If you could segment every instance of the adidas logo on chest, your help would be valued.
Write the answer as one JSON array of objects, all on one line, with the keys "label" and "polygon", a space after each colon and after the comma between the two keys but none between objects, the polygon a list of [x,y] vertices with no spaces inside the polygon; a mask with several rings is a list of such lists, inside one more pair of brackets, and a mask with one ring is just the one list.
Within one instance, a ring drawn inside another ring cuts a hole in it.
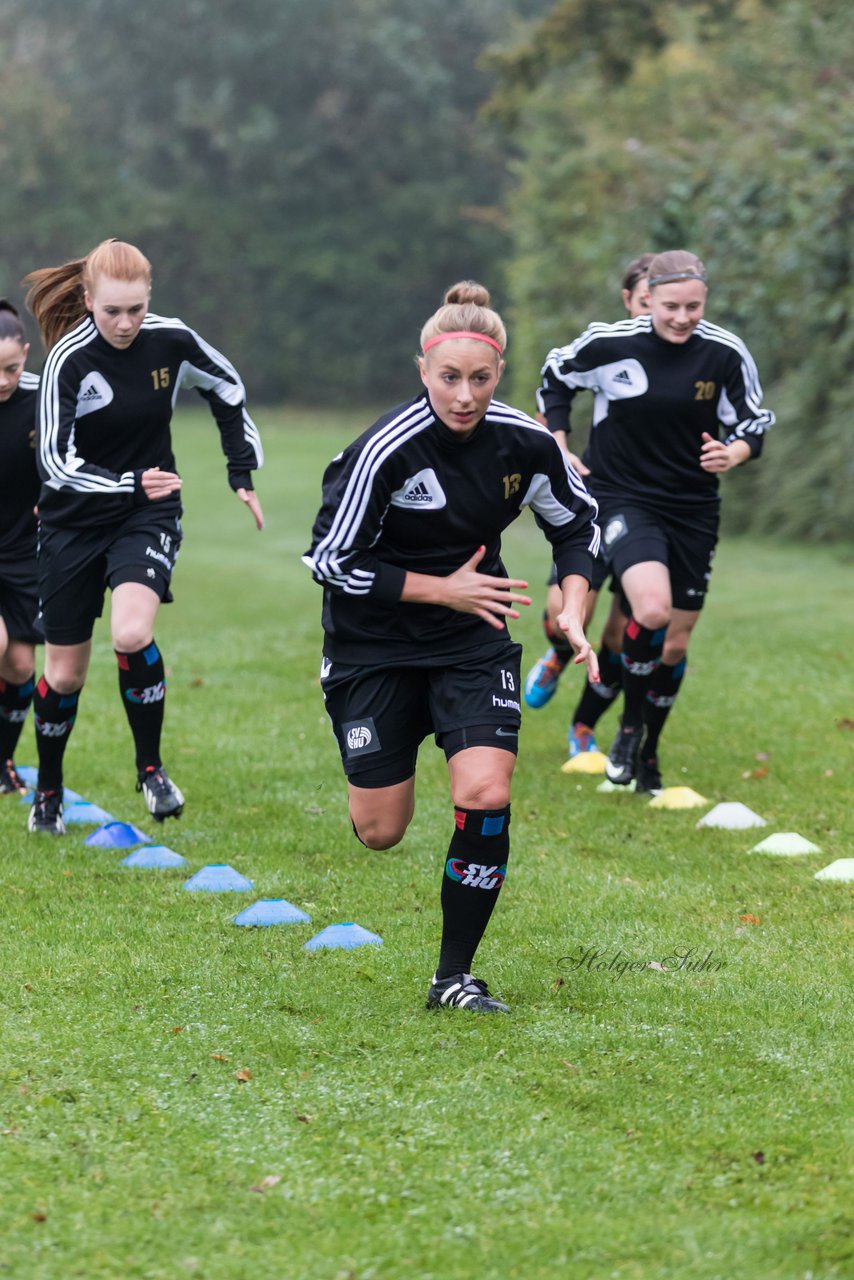
[{"label": "adidas logo on chest", "polygon": [[410,510],[437,510],[446,506],[447,499],[434,470],[427,467],[406,480],[402,486],[390,496],[390,505]]},{"label": "adidas logo on chest", "polygon": [[111,403],[114,397],[113,390],[102,374],[96,371],[90,371],[81,382],[77,398],[76,415],[78,419],[87,414],[100,409]]}]

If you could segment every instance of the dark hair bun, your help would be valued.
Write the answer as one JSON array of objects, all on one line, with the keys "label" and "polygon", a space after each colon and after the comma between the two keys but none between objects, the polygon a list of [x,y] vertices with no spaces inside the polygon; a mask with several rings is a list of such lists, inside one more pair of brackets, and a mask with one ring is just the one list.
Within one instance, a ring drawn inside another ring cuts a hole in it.
[{"label": "dark hair bun", "polygon": [[19,313],[17,309],[8,299],[0,297],[0,311],[6,311],[19,318]]},{"label": "dark hair bun", "polygon": [[473,281],[468,280],[457,283],[449,288],[445,295],[445,304],[471,304],[482,307],[488,307],[490,303],[490,295],[488,290],[483,286]]}]

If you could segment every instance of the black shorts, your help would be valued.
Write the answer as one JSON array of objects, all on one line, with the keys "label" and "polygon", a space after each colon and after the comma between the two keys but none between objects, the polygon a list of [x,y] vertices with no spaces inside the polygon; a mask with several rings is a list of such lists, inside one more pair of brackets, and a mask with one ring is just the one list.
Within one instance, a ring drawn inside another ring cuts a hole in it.
[{"label": "black shorts", "polygon": [[432,666],[357,667],[323,659],[321,681],[327,710],[339,747],[345,774],[355,786],[373,788],[390,786],[413,777],[419,745],[431,731],[448,758],[468,747],[489,746],[516,752],[521,721],[520,694],[521,646],[508,640],[472,654]]},{"label": "black shorts", "polygon": [[648,561],[660,562],[669,568],[673,606],[680,610],[699,611],[705,603],[718,536],[719,519],[717,509],[663,513],[610,498],[599,498],[603,550],[612,571],[619,578],[633,565]]},{"label": "black shorts", "polygon": [[0,614],[9,639],[31,644],[40,643],[41,639],[36,623],[39,608],[35,553],[28,557],[22,557],[15,561],[0,561]]},{"label": "black shorts", "polygon": [[135,511],[119,526],[72,529],[48,526],[40,526],[38,557],[38,580],[40,604],[39,623],[48,642],[59,645],[79,644],[90,638],[97,618],[101,616],[106,589],[130,582],[143,584],[155,591],[163,602],[171,602],[170,581],[182,538],[180,519],[174,512],[160,516],[149,506]]},{"label": "black shorts", "polygon": [[[601,553],[593,561],[590,584],[590,591],[600,592],[610,576],[611,578],[611,593],[617,592],[618,588],[617,580],[612,575],[612,570]],[[549,587],[558,585],[557,570],[553,563],[547,584]]]}]

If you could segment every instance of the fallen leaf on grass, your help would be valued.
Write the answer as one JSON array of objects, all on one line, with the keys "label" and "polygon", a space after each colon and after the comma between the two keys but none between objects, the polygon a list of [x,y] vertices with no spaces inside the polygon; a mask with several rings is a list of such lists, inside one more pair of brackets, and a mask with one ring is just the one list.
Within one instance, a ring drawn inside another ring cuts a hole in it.
[{"label": "fallen leaf on grass", "polygon": [[752,770],[744,771],[741,776],[743,780],[756,779],[762,779],[768,777],[769,773],[769,769],[765,766],[760,766]]},{"label": "fallen leaf on grass", "polygon": [[562,1064],[568,1069],[575,1070],[579,1068],[576,1065],[567,1060],[562,1060]]},{"label": "fallen leaf on grass", "polygon": [[753,1158],[757,1164],[761,1165],[764,1164],[765,1160],[764,1152],[760,1151],[755,1151],[757,1152],[752,1153]]},{"label": "fallen leaf on grass", "polygon": [[172,1028],[172,1035],[176,1035],[180,1033],[184,1030],[184,1026],[176,1026]]},{"label": "fallen leaf on grass", "polygon": [[558,976],[553,983],[551,987],[551,991],[556,991],[564,985],[564,979]]},{"label": "fallen leaf on grass", "polygon": [[33,1221],[41,1223],[47,1221],[47,1215],[43,1212],[38,1211],[31,1214]]},{"label": "fallen leaf on grass", "polygon": [[748,913],[739,915],[739,919],[745,923],[751,925],[760,925],[761,921],[759,917],[751,913]]},{"label": "fallen leaf on grass", "polygon": [[226,1062],[229,1060],[226,1055],[217,1053],[210,1054],[211,1059],[217,1061]]},{"label": "fallen leaf on grass", "polygon": [[762,751],[755,753],[755,759],[758,761],[767,761],[769,758],[769,753]]},{"label": "fallen leaf on grass", "polygon": [[667,968],[658,961],[651,961],[646,968],[661,972],[666,973],[668,972]]},{"label": "fallen leaf on grass", "polygon": [[281,1175],[272,1174],[268,1175],[261,1179],[259,1183],[250,1187],[250,1191],[261,1194],[277,1185],[281,1180]]},{"label": "fallen leaf on grass", "polygon": [[854,731],[854,720],[847,718],[842,718],[837,723],[837,729],[841,731]]},{"label": "fallen leaf on grass", "polygon": [[69,870],[64,870],[62,873],[63,877],[68,878],[73,876],[73,871]]},{"label": "fallen leaf on grass", "polygon": [[302,1123],[307,1124],[311,1123],[311,1117],[307,1115],[295,1113],[294,1112],[296,1120]]},{"label": "fallen leaf on grass", "polygon": [[237,1081],[241,1083],[244,1083],[252,1080],[253,1078],[251,1071],[245,1067],[236,1071],[234,1075]]}]

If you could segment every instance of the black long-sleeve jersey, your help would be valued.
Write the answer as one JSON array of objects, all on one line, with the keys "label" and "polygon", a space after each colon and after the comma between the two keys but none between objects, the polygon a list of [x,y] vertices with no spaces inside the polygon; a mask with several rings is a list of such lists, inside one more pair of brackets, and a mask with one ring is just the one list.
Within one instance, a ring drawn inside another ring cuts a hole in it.
[{"label": "black long-sleeve jersey", "polygon": [[655,334],[649,314],[612,324],[592,324],[573,343],[549,352],[536,398],[551,430],[569,430],[569,410],[578,389],[594,391],[593,427],[585,457],[597,496],[626,496],[654,506],[686,506],[718,503],[718,475],[701,470],[699,462],[703,431],[718,439],[723,426],[725,443],[744,439],[755,458],[761,451],[764,433],[775,421],[774,413],[761,407],[762,391],[753,359],[740,337],[702,319],[685,344],[671,343]]},{"label": "black long-sleeve jersey", "polygon": [[469,437],[461,439],[438,419],[425,392],[409,403],[388,412],[333,460],[324,474],[322,506],[314,525],[311,548],[303,558],[324,590],[323,621],[326,657],[347,664],[377,666],[390,661],[419,662],[506,640],[506,635],[475,616],[441,606],[404,602],[400,599],[407,571],[449,577],[484,544],[486,551],[478,571],[494,576],[508,577],[501,559],[501,535],[527,505],[551,543],[559,580],[570,573],[590,578],[592,558],[598,552],[597,506],[547,430],[521,412],[494,400]]},{"label": "black long-sleeve jersey", "polygon": [[[263,455],[257,429],[246,411],[244,386],[232,364],[180,320],[148,314],[130,348],[116,349],[101,336],[91,316],[84,319],[51,349],[43,371],[38,420],[38,467],[44,483],[39,500],[40,520],[50,525],[82,527],[121,522],[133,508],[149,501],[141,487],[142,471],[154,467],[175,471],[170,422],[179,389],[194,388],[208,401],[218,426],[232,489],[252,488],[251,471],[262,465]],[[156,502],[163,515],[181,508],[178,494]]]},{"label": "black long-sleeve jersey", "polygon": [[35,559],[37,535],[37,520],[34,512],[41,484],[36,466],[35,445],[36,412],[39,377],[24,370],[14,393],[0,407],[0,560],[20,561],[28,558]]}]

